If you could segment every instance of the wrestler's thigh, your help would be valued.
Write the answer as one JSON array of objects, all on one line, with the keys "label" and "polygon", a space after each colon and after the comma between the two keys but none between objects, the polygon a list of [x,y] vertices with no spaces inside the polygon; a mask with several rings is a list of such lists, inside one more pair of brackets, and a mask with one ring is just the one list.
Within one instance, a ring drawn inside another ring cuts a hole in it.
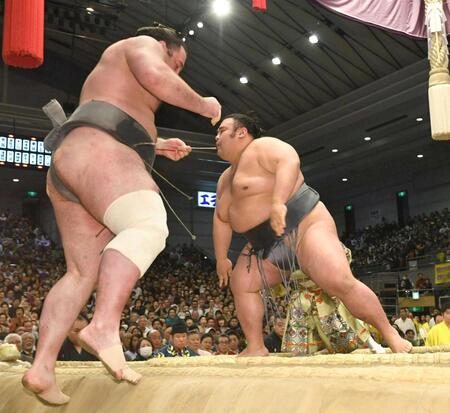
[{"label": "wrestler's thigh", "polygon": [[[96,137],[101,144],[95,145],[94,149],[89,151],[82,135],[80,141],[85,146],[80,146],[71,153],[66,148],[58,152],[54,165],[56,172],[61,180],[80,200],[85,209],[99,221],[102,221],[105,211],[114,200],[125,194],[140,190],[157,190],[157,186],[145,168],[143,161],[134,150],[116,141],[104,132],[90,128],[77,128],[72,134],[88,133]],[[71,139],[69,143],[73,142],[72,135],[66,139]]]},{"label": "wrestler's thigh", "polygon": [[56,219],[63,244],[67,267],[67,270],[88,277],[97,277],[102,252],[107,243],[111,240],[114,235],[91,215],[86,210],[82,205],[67,200],[56,191],[52,184],[51,179],[47,179],[47,192],[54,208]]},{"label": "wrestler's thigh", "polygon": [[335,230],[334,226],[330,226],[327,222],[319,222],[310,225],[304,233],[298,248],[298,258],[302,269],[316,283],[331,295],[336,295],[350,283],[354,281],[344,250]]},{"label": "wrestler's thigh", "polygon": [[[259,291],[264,287],[256,258],[253,254],[250,258],[248,255],[249,247],[246,246],[239,257],[233,270],[230,282],[231,288],[234,294],[241,292],[255,292]],[[272,264],[267,260],[261,262],[269,286],[275,285],[281,282],[281,278],[277,267]],[[250,261],[250,268],[249,265],[249,259]]]}]

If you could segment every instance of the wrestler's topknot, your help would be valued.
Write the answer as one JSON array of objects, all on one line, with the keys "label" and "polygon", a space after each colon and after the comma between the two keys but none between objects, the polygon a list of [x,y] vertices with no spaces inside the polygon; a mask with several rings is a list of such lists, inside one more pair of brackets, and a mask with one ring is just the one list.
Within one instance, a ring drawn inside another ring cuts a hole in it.
[{"label": "wrestler's topknot", "polygon": [[255,112],[254,111],[250,111],[245,113],[236,113],[230,114],[224,117],[224,119],[230,118],[234,120],[235,128],[245,127],[250,135],[254,138],[258,138],[262,136],[264,131],[260,126],[260,122]]},{"label": "wrestler's topknot", "polygon": [[182,34],[178,32],[174,29],[170,27],[163,25],[159,23],[154,23],[153,26],[143,27],[138,28],[136,32],[136,36],[140,36],[144,35],[149,36],[159,41],[164,41],[169,48],[175,48],[184,47],[186,50],[186,45],[182,38]]}]

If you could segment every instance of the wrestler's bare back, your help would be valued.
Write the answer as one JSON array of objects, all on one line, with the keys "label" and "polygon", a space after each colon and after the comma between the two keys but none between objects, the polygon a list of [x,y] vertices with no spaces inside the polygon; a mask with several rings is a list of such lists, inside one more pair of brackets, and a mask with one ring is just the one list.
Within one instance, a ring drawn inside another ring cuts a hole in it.
[{"label": "wrestler's bare back", "polygon": [[[110,183],[111,189],[104,188],[108,195],[105,199],[105,203],[109,202],[108,197],[113,199],[119,195],[123,186],[127,187],[126,191],[146,188],[157,190],[156,185],[145,169],[144,163],[135,151],[117,141],[106,133],[98,129],[89,127],[79,127],[69,133],[53,156],[53,164],[65,183],[80,197],[80,192],[92,192],[92,186],[98,186],[100,181],[106,188]],[[136,49],[140,47],[154,46],[155,41],[147,36],[141,36],[123,40],[114,44],[105,50],[99,62],[87,78],[82,89],[80,99],[80,105],[93,100],[101,100],[115,105],[127,113],[140,123],[148,132],[155,142],[158,134],[155,126],[154,113],[161,102],[149,93],[139,82],[130,69],[125,53],[132,48]],[[162,59],[160,55],[155,55],[155,60]],[[99,212],[106,207],[102,205]]]},{"label": "wrestler's bare back", "polygon": [[[264,148],[271,145],[274,138],[259,138],[251,143],[242,154],[238,164],[235,168],[230,167],[222,174],[218,186],[217,214],[221,221],[229,223],[234,232],[243,233],[268,219],[272,204],[272,199],[275,182],[275,174],[270,162],[265,162],[258,158],[258,152],[268,152]],[[300,187],[304,180],[303,176],[299,169],[297,180],[292,190],[291,195]]]}]

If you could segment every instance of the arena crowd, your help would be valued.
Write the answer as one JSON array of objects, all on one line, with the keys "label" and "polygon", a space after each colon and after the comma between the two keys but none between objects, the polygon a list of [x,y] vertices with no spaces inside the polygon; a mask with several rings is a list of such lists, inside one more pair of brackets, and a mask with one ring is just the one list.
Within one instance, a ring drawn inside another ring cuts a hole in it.
[{"label": "arena crowd", "polygon": [[[238,354],[246,345],[237,317],[232,295],[229,289],[219,289],[214,262],[195,246],[182,245],[172,248],[168,247],[157,259],[148,272],[137,284],[122,315],[120,334],[126,359],[130,361],[146,360],[151,357],[194,356],[229,354]],[[65,273],[63,250],[57,246],[38,228],[34,228],[28,220],[5,211],[0,214],[0,342],[15,344],[21,353],[22,360],[32,362],[39,334],[39,318],[46,295],[55,281]],[[449,226],[450,220],[449,210],[445,210],[415,217],[402,229],[392,222],[366,228],[348,236],[344,241],[353,251],[354,262],[358,264],[387,263],[394,268],[404,265],[407,259],[433,253],[439,262],[450,258]],[[413,315],[406,309],[402,309],[391,318],[392,325],[416,346],[425,344],[431,328],[446,320],[440,309],[432,309],[429,314]],[[89,323],[95,308],[95,292],[72,327],[59,355],[59,360],[94,360],[95,358],[80,348],[76,334]],[[286,308],[283,298],[277,298],[277,314],[270,314],[265,323],[265,343],[271,352],[280,351]],[[407,278],[409,283],[402,278],[399,282],[403,289],[418,288],[431,291],[430,280],[418,273],[415,283]]]}]

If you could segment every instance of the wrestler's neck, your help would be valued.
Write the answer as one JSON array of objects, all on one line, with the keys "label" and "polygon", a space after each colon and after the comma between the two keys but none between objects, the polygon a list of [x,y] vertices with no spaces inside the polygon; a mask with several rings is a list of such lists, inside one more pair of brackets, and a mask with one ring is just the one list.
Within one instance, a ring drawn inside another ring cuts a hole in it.
[{"label": "wrestler's neck", "polygon": [[242,155],[248,147],[253,141],[253,139],[250,140],[245,142],[242,142],[242,143],[234,155],[229,161],[233,168],[231,169],[236,169],[238,165]]}]

